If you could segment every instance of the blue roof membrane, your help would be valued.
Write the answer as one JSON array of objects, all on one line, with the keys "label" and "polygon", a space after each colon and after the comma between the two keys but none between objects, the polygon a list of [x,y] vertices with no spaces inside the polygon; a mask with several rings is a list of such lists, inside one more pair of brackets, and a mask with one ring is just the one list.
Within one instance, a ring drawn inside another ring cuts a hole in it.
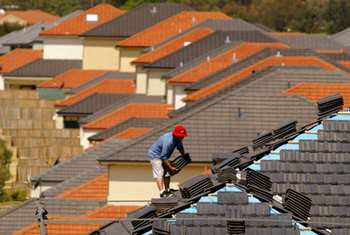
[{"label": "blue roof membrane", "polygon": [[260,171],[261,167],[259,163],[255,163],[251,165],[247,168],[257,171]]},{"label": "blue roof membrane", "polygon": [[350,112],[347,113],[345,114],[346,113],[342,114],[338,114],[332,117],[326,119],[329,120],[335,120],[346,121],[350,121]]},{"label": "blue roof membrane", "polygon": [[323,124],[320,124],[316,126],[311,129],[310,130],[310,131],[317,132],[319,130],[324,129],[324,128]]},{"label": "blue roof membrane", "polygon": [[234,185],[226,184],[227,185],[223,188],[217,191],[218,192],[242,192],[242,190],[235,186]]},{"label": "blue roof membrane", "polygon": [[299,223],[296,223],[297,227],[298,226],[300,233],[300,235],[316,235],[318,234],[314,232],[310,230],[308,230],[310,229],[304,226]]},{"label": "blue roof membrane", "polygon": [[212,195],[210,196],[205,196],[200,198],[199,202],[202,203],[218,203],[218,199],[217,196]]},{"label": "blue roof membrane", "polygon": [[261,203],[261,201],[255,197],[250,195],[249,197],[248,195],[248,203]]},{"label": "blue roof membrane", "polygon": [[282,214],[280,212],[273,208],[270,209],[270,214],[273,215]]},{"label": "blue roof membrane", "polygon": [[301,140],[316,140],[318,139],[318,135],[315,133],[304,133],[297,136],[297,137],[292,140],[292,142],[299,142]]},{"label": "blue roof membrane", "polygon": [[282,150],[298,150],[299,148],[299,144],[297,143],[287,143],[289,144],[285,144],[270,152],[273,153],[278,153]]},{"label": "blue roof membrane", "polygon": [[263,160],[280,160],[280,155],[277,153],[271,153],[263,157]]},{"label": "blue roof membrane", "polygon": [[179,213],[185,213],[196,214],[197,212],[197,208],[195,207],[192,207],[185,209]]}]

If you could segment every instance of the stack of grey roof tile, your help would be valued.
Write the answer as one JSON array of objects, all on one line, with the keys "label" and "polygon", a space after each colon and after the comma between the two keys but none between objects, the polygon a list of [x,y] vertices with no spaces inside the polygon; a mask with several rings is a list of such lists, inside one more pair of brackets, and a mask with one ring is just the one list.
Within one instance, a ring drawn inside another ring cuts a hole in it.
[{"label": "stack of grey roof tile", "polygon": [[245,222],[243,221],[228,220],[227,223],[227,231],[229,235],[237,234],[241,234],[245,233]]},{"label": "stack of grey roof tile", "polygon": [[218,170],[222,169],[227,166],[232,168],[236,168],[240,163],[240,155],[237,153],[235,153],[234,156],[227,158],[218,164],[217,164],[212,167],[212,170],[214,173],[220,171]]},{"label": "stack of grey roof tile", "polygon": [[217,181],[220,182],[224,183],[228,182],[232,182],[236,180],[236,170],[233,168],[229,166],[226,166],[218,170],[217,175]]},{"label": "stack of grey roof tile", "polygon": [[327,97],[320,100],[317,103],[319,111],[318,115],[321,118],[328,116],[331,114],[338,112],[340,110],[344,103],[343,98],[341,95],[334,95],[336,96]]},{"label": "stack of grey roof tile", "polygon": [[153,198],[151,201],[152,204],[156,209],[158,215],[166,212],[168,209],[173,208],[177,206],[179,202],[177,198]]},{"label": "stack of grey roof tile", "polygon": [[176,157],[175,159],[170,162],[173,167],[174,167],[179,171],[181,171],[184,167],[190,163],[191,163],[191,158],[189,154],[187,152],[185,155]]},{"label": "stack of grey roof tile", "polygon": [[214,186],[212,180],[207,176],[200,175],[193,178],[179,185],[179,187],[182,197],[188,199],[193,198],[205,192]]},{"label": "stack of grey roof tile", "polygon": [[273,196],[271,190],[272,184],[270,178],[264,175],[253,170],[247,170],[246,173],[246,183],[247,191],[253,194],[260,199],[264,201],[271,202]]},{"label": "stack of grey roof tile", "polygon": [[279,127],[275,129],[274,129],[272,133],[273,133],[274,139],[277,139],[282,138],[286,136],[296,132],[297,128],[297,121],[288,121],[284,123]]},{"label": "stack of grey roof tile", "polygon": [[285,208],[290,211],[296,216],[304,221],[307,221],[310,216],[310,211],[312,203],[312,200],[306,196],[294,190],[290,189],[288,189],[286,193],[285,198],[283,204],[284,208]]},{"label": "stack of grey roof tile", "polygon": [[259,136],[252,141],[253,143],[252,147],[254,148],[252,149],[256,149],[259,148],[272,141],[273,139],[274,141],[274,136],[272,132],[264,132],[260,134],[259,135]]},{"label": "stack of grey roof tile", "polygon": [[170,226],[168,222],[164,220],[156,220],[153,222],[152,229],[153,235],[170,235]]},{"label": "stack of grey roof tile", "polygon": [[156,209],[154,206],[146,206],[144,207],[139,209],[135,211],[128,214],[127,219],[129,219],[122,222],[127,229],[133,234],[141,234],[145,227],[148,227],[152,225],[153,221],[152,219],[157,218]]}]

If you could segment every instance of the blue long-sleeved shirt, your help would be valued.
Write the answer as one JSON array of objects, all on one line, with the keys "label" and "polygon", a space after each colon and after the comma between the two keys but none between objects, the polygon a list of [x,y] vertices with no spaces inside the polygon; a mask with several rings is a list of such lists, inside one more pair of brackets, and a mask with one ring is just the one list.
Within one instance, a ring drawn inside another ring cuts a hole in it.
[{"label": "blue long-sleeved shirt", "polygon": [[151,160],[156,159],[164,160],[168,160],[176,147],[179,151],[181,151],[185,148],[183,148],[182,140],[177,138],[174,138],[171,132],[170,132],[161,136],[157,141],[152,144],[148,151],[148,155]]}]

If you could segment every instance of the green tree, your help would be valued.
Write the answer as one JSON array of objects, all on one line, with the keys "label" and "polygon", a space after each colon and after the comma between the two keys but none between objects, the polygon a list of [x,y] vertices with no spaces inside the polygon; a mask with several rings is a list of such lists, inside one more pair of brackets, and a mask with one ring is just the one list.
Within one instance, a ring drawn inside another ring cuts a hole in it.
[{"label": "green tree", "polygon": [[0,140],[0,199],[1,201],[5,199],[3,198],[6,198],[6,193],[4,190],[4,188],[6,181],[10,179],[10,175],[9,166],[11,161],[11,157],[12,153],[7,149],[4,141],[2,140]]},{"label": "green tree", "polygon": [[0,36],[1,36],[5,35],[13,31],[19,30],[20,29],[24,27],[24,26],[21,25],[16,23],[10,23],[6,22],[1,25],[0,26]]},{"label": "green tree", "polygon": [[326,25],[326,31],[329,33],[333,33],[338,32],[350,26],[350,1],[346,0],[329,0],[329,2],[325,13]]}]

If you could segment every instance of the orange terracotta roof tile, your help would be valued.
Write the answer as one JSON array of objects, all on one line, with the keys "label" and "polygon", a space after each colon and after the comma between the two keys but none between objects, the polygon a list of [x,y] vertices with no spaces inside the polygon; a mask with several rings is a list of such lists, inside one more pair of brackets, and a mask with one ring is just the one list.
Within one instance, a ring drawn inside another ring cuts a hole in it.
[{"label": "orange terracotta roof tile", "polygon": [[128,140],[136,138],[141,136],[147,133],[153,129],[151,128],[133,127],[132,127],[118,133],[114,136],[112,137],[119,139],[123,139]]},{"label": "orange terracotta roof tile", "polygon": [[338,61],[338,62],[346,67],[350,68],[350,61],[348,60],[344,60],[342,61]]},{"label": "orange terracotta roof tile", "polygon": [[295,95],[302,96],[309,100],[314,101],[316,101],[320,99],[325,97],[330,96],[337,94],[341,94],[343,96],[344,100],[344,107],[350,107],[350,83],[345,83],[347,84],[341,83],[300,83],[295,86],[283,92],[282,91],[282,95],[288,96]]},{"label": "orange terracotta roof tile", "polygon": [[202,22],[208,19],[229,19],[229,17],[223,13],[219,12],[205,12],[187,11],[183,11],[183,12],[168,18],[151,27],[148,28],[143,31],[136,34],[118,43],[119,46],[133,46],[146,47],[158,44],[159,43],[174,35],[191,27],[195,24]]},{"label": "orange terracotta roof tile", "polygon": [[104,80],[84,90],[65,99],[56,102],[55,105],[59,107],[64,107],[69,106],[78,102],[94,93],[112,93],[127,94],[131,94],[135,92],[135,82],[130,80]]},{"label": "orange terracotta roof tile", "polygon": [[[88,223],[56,223],[54,224],[47,224],[46,228],[47,230],[47,234],[52,235],[84,235],[89,234],[95,230],[99,229],[101,226],[100,224]],[[38,223],[34,223],[29,226],[25,227],[25,228],[20,230],[13,233],[13,235],[40,235],[40,231]]]},{"label": "orange terracotta roof tile", "polygon": [[243,43],[236,47],[231,49],[215,57],[209,61],[200,64],[172,78],[168,82],[173,84],[184,83],[190,83],[198,81],[208,76],[229,66],[233,63],[232,61],[234,53],[238,60],[242,60],[266,48],[287,48],[288,46],[282,43]]},{"label": "orange terracotta roof tile", "polygon": [[81,85],[91,80],[99,77],[105,74],[108,71],[102,70],[86,70],[74,68],[69,70],[68,70],[58,75],[51,80],[43,82],[39,87],[42,88],[59,88],[70,89]]},{"label": "orange terracotta roof tile", "polygon": [[108,178],[107,174],[103,174],[103,175],[98,176],[94,179],[79,186],[70,190],[64,192],[58,195],[57,198],[64,199],[74,199],[95,200],[106,200],[107,196],[108,188]]},{"label": "orange terracotta roof tile", "polygon": [[129,213],[140,208],[142,206],[126,205],[108,205],[98,209],[91,213],[86,216],[87,218],[96,219],[117,219],[126,218],[128,213]]},{"label": "orange terracotta roof tile", "polygon": [[[123,11],[108,4],[100,4],[96,6],[85,11],[77,16],[73,17],[50,29],[44,31],[39,35],[46,36],[77,36],[91,29],[95,28],[95,27],[111,20],[123,14]],[[97,15],[97,21],[87,21],[86,19],[88,15]]]},{"label": "orange terracotta roof tile", "polygon": [[208,35],[213,32],[215,32],[210,28],[198,28],[188,33],[177,39],[175,39],[169,42],[154,50],[144,54],[138,57],[136,60],[132,61],[132,63],[141,63],[145,64],[147,63],[151,63],[183,47],[185,42],[194,42]]},{"label": "orange terracotta roof tile", "polygon": [[41,22],[52,22],[57,20],[61,17],[56,16],[40,10],[28,10],[24,11],[5,11],[5,14],[0,14],[0,19],[9,16],[15,16],[25,21],[29,24],[35,24]]},{"label": "orange terracotta roof tile", "polygon": [[42,50],[24,49],[20,49],[18,48],[4,55],[0,58],[0,61],[1,73],[7,73],[12,71],[36,60],[41,59],[43,55]]},{"label": "orange terracotta roof tile", "polygon": [[171,106],[167,104],[159,103],[132,103],[124,106],[96,120],[90,123],[85,124],[82,128],[91,129],[105,129],[111,127],[127,120],[132,117],[141,118],[164,118],[164,119],[168,118],[168,113]]},{"label": "orange terracotta roof tile", "polygon": [[215,93],[224,88],[234,84],[242,79],[251,75],[252,71],[257,71],[262,70],[270,66],[275,66],[279,65],[286,66],[298,66],[302,67],[306,66],[308,67],[313,66],[317,66],[323,68],[327,70],[338,70],[337,67],[319,58],[314,56],[285,56],[279,57],[275,56],[271,56],[261,61],[227,77],[198,91],[193,92],[184,98],[183,100],[187,102],[195,101],[203,98]]}]

